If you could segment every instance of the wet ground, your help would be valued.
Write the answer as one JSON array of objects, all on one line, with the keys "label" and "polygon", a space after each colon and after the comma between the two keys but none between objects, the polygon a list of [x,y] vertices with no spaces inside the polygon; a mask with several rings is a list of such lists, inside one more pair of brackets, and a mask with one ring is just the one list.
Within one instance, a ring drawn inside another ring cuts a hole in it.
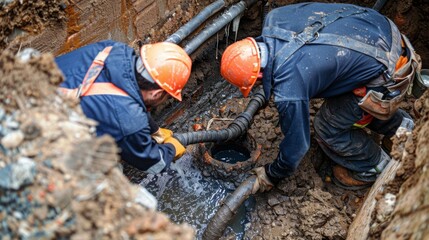
[{"label": "wet ground", "polygon": [[[202,170],[194,164],[196,160],[191,154],[187,154],[176,163],[172,165],[170,170],[162,174],[154,175],[149,175],[143,179],[140,184],[146,188],[158,199],[159,203],[158,209],[169,216],[171,220],[177,223],[188,223],[196,229],[196,238],[201,239],[202,235],[210,220],[220,206],[222,202],[235,188],[234,184],[209,176],[204,176]],[[249,212],[244,211],[252,207],[243,205],[241,209],[229,225],[229,231],[236,233],[239,236],[243,236],[245,225],[250,219]]]},{"label": "wet ground", "polygon": [[[252,214],[251,225],[245,235],[246,239],[272,239],[280,236],[285,239],[317,239],[338,237],[344,238],[352,216],[361,201],[362,193],[342,191],[329,183],[324,183],[313,167],[312,160],[318,157],[315,150],[316,146],[313,142],[311,150],[307,155],[294,175],[280,183],[275,189],[270,192],[256,195],[256,209]],[[278,146],[282,138],[278,122],[278,115],[275,107],[271,104],[256,115],[249,131],[255,138],[258,143],[262,145],[260,160],[257,166],[267,163],[275,159],[278,153]],[[225,112],[229,115],[234,116],[243,111],[249,100],[239,99],[232,99],[227,102]],[[313,113],[316,111],[313,106]],[[316,101],[315,106],[319,106]]]},{"label": "wet ground", "polygon": [[[365,197],[366,191],[346,191],[333,185],[328,177],[320,176],[316,171],[314,164],[320,162],[324,157],[317,148],[317,144],[312,141],[310,150],[303,160],[296,174],[280,183],[274,190],[268,193],[256,195],[256,206],[251,213],[251,223],[246,227],[245,239],[346,239],[347,231]],[[206,52],[195,60],[197,66],[194,73],[201,86],[201,90],[191,93],[195,96],[201,95],[201,98],[193,98],[180,109],[171,105],[167,107],[171,114],[159,117],[161,123],[173,129],[178,132],[193,131],[201,128],[205,129],[211,119],[233,119],[247,107],[248,99],[241,98],[240,93],[230,88],[212,70],[213,66],[217,67],[216,55],[212,52]],[[279,143],[282,137],[278,122],[277,110],[271,104],[256,115],[249,131],[262,146],[262,150],[259,165],[270,162],[277,156]],[[400,106],[415,117],[412,107],[414,99],[410,98]],[[383,11],[393,16],[397,9],[402,9],[399,5],[387,5]],[[311,112],[312,118],[317,111],[323,100],[317,99],[312,101]],[[226,127],[229,121],[215,121],[211,127],[220,129]],[[415,14],[407,4],[407,11],[403,10],[409,14]],[[234,239],[234,234],[231,233],[223,238]],[[212,79],[216,79],[213,85],[207,85]],[[252,21],[253,26],[258,26],[258,21]],[[362,4],[372,5],[371,0]],[[219,45],[226,45],[224,39]],[[383,136],[374,135],[377,140]]]}]

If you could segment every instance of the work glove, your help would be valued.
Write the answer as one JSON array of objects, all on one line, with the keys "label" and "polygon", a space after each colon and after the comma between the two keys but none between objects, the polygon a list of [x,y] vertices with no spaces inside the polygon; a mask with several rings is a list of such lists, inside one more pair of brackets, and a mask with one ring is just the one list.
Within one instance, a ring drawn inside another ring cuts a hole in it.
[{"label": "work glove", "polygon": [[156,132],[151,135],[154,140],[159,144],[160,144],[164,143],[166,139],[172,137],[173,133],[171,130],[163,128],[159,128]]},{"label": "work glove", "polygon": [[252,190],[252,194],[254,194],[259,191],[259,192],[263,192],[271,190],[274,185],[269,179],[267,175],[264,167],[259,167],[252,170],[251,173],[256,174],[257,178],[253,186]]},{"label": "work glove", "polygon": [[165,138],[164,144],[165,144],[169,143],[173,145],[175,149],[175,156],[173,161],[174,161],[180,158],[186,151],[185,147],[175,138],[174,137],[170,137],[166,139]]}]

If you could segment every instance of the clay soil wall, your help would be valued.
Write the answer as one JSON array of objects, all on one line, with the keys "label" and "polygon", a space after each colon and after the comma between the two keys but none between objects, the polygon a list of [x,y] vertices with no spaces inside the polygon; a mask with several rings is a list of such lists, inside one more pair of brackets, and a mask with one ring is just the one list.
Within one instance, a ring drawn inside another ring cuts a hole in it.
[{"label": "clay soil wall", "polygon": [[[77,0],[70,0],[63,3],[59,1],[54,1],[48,4],[36,4],[26,3],[20,4],[16,1],[4,6],[5,10],[10,9],[4,13],[5,21],[0,25],[4,25],[0,48],[13,48],[30,46],[43,52],[49,52],[59,55],[93,42],[108,39],[125,42],[131,44],[135,39],[140,39],[146,42],[162,41],[201,10],[205,6],[211,1],[181,0]],[[27,20],[23,17],[18,17],[21,12],[40,12],[46,14],[37,20]]]}]

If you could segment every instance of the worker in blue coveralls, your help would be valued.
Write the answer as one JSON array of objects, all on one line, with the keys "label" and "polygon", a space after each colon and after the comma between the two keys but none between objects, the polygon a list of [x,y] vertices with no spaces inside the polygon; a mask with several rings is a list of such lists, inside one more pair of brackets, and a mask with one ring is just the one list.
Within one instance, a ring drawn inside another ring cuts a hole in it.
[{"label": "worker in blue coveralls", "polygon": [[254,39],[250,37],[232,44],[224,51],[221,61],[221,74],[228,81],[239,88],[246,98],[257,80],[261,80],[267,101],[272,95],[279,113],[281,129],[284,135],[277,158],[271,163],[253,170],[258,176],[253,190],[265,191],[270,189],[281,180],[293,174],[309,148],[310,142],[310,123],[309,104],[311,98],[325,98],[324,102],[314,119],[316,140],[323,151],[333,162],[332,172],[334,183],[346,189],[362,189],[371,185],[391,158],[363,129],[364,127],[390,138],[404,121],[412,122],[409,115],[398,107],[414,78],[414,73],[421,68],[420,58],[415,52],[409,41],[388,18],[371,9],[348,4],[300,3],[274,9],[265,18],[261,36]]},{"label": "worker in blue coveralls", "polygon": [[65,77],[65,81],[61,85],[60,92],[70,97],[80,98],[80,104],[86,116],[99,122],[96,129],[98,135],[108,134],[112,136],[121,150],[121,158],[133,166],[149,173],[158,173],[167,168],[171,162],[184,154],[186,148],[172,136],[173,132],[167,129],[161,128],[150,118],[149,110],[163,103],[170,95],[181,102],[181,92],[189,78],[192,64],[191,60],[184,50],[175,44],[166,42],[144,45],[140,47],[140,53],[136,54],[133,48],[123,43],[107,40],[88,45],[56,58],[56,62]]}]

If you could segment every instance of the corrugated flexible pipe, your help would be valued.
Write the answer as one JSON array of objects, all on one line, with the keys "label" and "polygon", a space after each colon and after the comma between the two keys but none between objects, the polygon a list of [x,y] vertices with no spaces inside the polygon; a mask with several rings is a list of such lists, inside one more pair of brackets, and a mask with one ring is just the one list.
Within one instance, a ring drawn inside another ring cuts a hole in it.
[{"label": "corrugated flexible pipe", "polygon": [[239,115],[226,129],[202,131],[182,133],[175,133],[174,136],[182,145],[186,146],[191,144],[207,142],[222,142],[236,139],[237,138],[247,132],[254,114],[266,103],[265,96],[262,88],[252,96],[252,98],[249,103],[244,112]]},{"label": "corrugated flexible pipe", "polygon": [[253,175],[248,178],[235,190],[233,194],[228,197],[223,204],[216,213],[207,226],[203,234],[203,240],[217,240],[222,236],[224,231],[228,224],[230,219],[235,215],[238,209],[241,205],[252,193],[252,189],[257,177]]},{"label": "corrugated flexible pipe", "polygon": [[177,44],[181,42],[184,39],[197,28],[205,21],[211,16],[217,12],[225,6],[225,1],[221,0],[219,0],[214,2],[206,7],[198,14],[194,17],[187,23],[180,28],[174,33],[168,37],[165,41]]}]

